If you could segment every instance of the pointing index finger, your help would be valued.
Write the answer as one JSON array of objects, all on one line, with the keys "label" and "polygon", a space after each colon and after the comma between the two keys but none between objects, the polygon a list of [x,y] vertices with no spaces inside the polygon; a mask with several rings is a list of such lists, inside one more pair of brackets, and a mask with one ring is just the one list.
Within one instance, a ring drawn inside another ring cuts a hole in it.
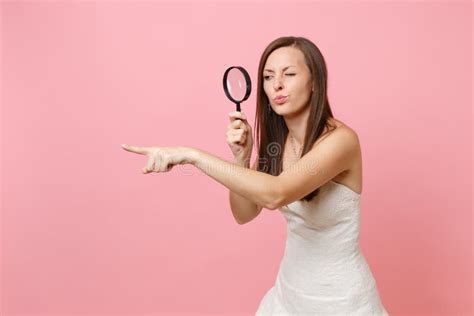
[{"label": "pointing index finger", "polygon": [[131,146],[126,144],[122,144],[123,149],[125,149],[127,151],[131,152],[145,155],[148,154],[148,150],[144,147]]}]

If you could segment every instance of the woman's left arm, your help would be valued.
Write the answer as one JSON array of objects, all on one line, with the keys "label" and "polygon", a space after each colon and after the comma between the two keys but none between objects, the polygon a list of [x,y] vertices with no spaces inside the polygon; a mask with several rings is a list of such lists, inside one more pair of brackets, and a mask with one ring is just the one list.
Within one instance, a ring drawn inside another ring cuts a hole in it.
[{"label": "woman's left arm", "polygon": [[272,210],[276,209],[274,204],[279,200],[276,181],[277,177],[266,173],[243,167],[236,163],[231,163],[198,148],[181,146],[177,147],[141,147],[122,144],[123,149],[127,151],[139,154],[146,155],[148,158],[147,166],[141,170],[146,174],[152,172],[169,172],[175,165],[186,164],[192,164],[207,175],[234,192],[262,207]]},{"label": "woman's left arm", "polygon": [[226,187],[230,190],[250,200],[256,204],[268,209],[275,210],[274,206],[279,197],[276,196],[277,192],[275,176],[262,172],[243,167],[235,163],[228,162],[201,149],[190,147],[185,147],[189,149],[190,163],[212,178]]}]

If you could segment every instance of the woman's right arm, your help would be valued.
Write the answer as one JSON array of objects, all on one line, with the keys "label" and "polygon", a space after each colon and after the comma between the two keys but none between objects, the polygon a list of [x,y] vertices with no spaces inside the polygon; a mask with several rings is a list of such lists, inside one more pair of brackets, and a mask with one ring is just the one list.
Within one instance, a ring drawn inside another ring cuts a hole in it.
[{"label": "woman's right arm", "polygon": [[[245,168],[249,168],[253,144],[252,129],[250,125],[247,121],[246,115],[243,112],[237,111],[229,113],[230,123],[227,128],[227,142],[234,156],[234,163]],[[229,200],[233,215],[238,224],[244,224],[254,219],[261,211],[263,207],[248,199],[230,190],[229,191]],[[256,170],[256,166],[259,158],[257,158],[251,169]]]},{"label": "woman's right arm", "polygon": [[[237,223],[241,225],[249,222],[259,215],[263,207],[229,190],[229,199],[232,212],[235,219]],[[238,165],[248,168],[249,166],[249,161],[245,162],[235,161]],[[257,159],[254,163],[251,169],[256,170]]]}]

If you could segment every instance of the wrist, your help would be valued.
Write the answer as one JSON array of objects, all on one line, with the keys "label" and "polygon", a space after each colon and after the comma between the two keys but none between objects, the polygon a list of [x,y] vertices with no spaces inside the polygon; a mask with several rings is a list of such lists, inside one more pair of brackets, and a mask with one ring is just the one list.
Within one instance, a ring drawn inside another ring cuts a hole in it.
[{"label": "wrist", "polygon": [[186,147],[186,163],[188,163],[194,165],[197,163],[200,154],[199,149],[191,147]]}]

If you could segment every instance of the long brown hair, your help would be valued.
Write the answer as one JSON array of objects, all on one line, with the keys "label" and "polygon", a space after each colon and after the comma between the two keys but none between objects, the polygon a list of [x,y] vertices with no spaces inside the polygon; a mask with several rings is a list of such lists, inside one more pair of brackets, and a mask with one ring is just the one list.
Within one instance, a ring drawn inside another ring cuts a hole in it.
[{"label": "long brown hair", "polygon": [[[303,53],[305,61],[311,73],[313,92],[310,99],[310,113],[308,119],[303,148],[301,155],[305,155],[312,147],[324,130],[325,126],[329,127],[328,119],[333,117],[330,107],[327,95],[327,70],[325,61],[318,47],[311,41],[303,37],[299,37],[287,36],[278,38],[271,42],[265,49],[260,60],[258,70],[258,77],[256,103],[257,103],[255,120],[256,132],[254,139],[256,140],[258,155],[257,171],[261,171],[276,176],[282,172],[282,158],[288,133],[288,129],[283,117],[274,112],[269,105],[269,100],[263,88],[263,70],[268,56],[276,49],[281,47],[290,46],[297,48]],[[318,194],[319,188],[304,197],[303,200],[309,201]]]}]

